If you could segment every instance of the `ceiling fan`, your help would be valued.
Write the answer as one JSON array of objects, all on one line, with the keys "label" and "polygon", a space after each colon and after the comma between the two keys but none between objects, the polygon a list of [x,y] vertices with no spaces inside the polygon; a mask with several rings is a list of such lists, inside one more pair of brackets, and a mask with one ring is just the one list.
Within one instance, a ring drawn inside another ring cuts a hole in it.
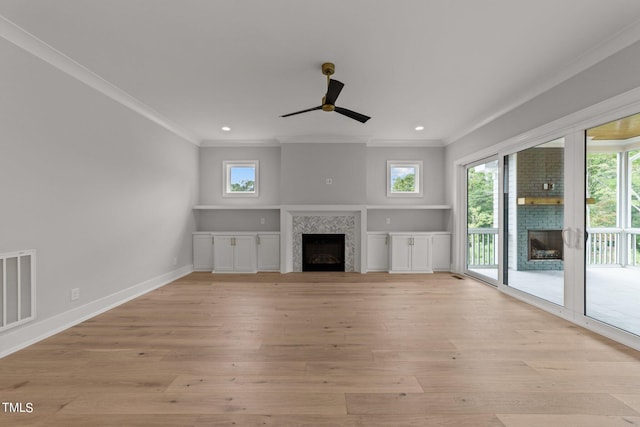
[{"label": "ceiling fan", "polygon": [[315,107],[279,116],[282,117],[286,117],[317,110],[322,110],[328,112],[334,111],[338,113],[363,123],[370,119],[370,117],[345,108],[336,106],[335,103],[344,85],[342,82],[332,79],[329,77],[335,73],[335,65],[332,63],[324,63],[322,66],[322,73],[327,76],[328,89],[325,95],[322,99],[322,105]]}]

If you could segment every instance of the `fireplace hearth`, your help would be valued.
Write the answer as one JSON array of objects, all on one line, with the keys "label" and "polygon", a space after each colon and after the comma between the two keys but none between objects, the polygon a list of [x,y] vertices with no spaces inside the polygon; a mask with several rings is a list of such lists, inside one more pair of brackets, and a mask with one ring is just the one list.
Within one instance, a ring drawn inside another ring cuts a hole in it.
[{"label": "fireplace hearth", "polygon": [[302,234],[302,271],[345,271],[345,234]]}]

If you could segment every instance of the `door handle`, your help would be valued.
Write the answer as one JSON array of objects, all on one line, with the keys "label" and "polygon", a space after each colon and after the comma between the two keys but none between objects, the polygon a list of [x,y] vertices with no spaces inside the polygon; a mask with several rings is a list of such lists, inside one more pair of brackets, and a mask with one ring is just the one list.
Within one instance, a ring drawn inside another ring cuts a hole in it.
[{"label": "door handle", "polygon": [[571,228],[567,228],[562,230],[562,238],[565,245],[570,248],[572,247],[572,243],[569,235],[572,231],[572,229]]},{"label": "door handle", "polygon": [[[572,229],[574,228],[567,228],[562,230],[562,238],[564,243],[568,248],[572,248],[581,249],[582,245],[581,241],[582,231],[580,228]],[[584,231],[584,243],[586,244],[588,237],[588,232]]]}]

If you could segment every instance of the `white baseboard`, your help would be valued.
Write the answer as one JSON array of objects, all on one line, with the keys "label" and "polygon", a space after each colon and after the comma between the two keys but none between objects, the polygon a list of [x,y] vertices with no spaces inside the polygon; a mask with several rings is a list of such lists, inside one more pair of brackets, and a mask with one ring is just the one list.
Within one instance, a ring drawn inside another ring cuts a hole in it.
[{"label": "white baseboard", "polygon": [[128,288],[73,309],[45,319],[38,319],[23,326],[11,330],[0,337],[0,359],[8,355],[40,341],[104,312],[169,283],[193,272],[193,265],[188,265],[140,283]]}]

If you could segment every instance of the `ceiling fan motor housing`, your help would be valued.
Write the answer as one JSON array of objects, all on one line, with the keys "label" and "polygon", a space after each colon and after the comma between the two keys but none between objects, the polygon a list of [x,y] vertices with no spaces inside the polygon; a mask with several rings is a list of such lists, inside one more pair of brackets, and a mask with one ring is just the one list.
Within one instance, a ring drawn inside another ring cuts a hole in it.
[{"label": "ceiling fan motor housing", "polygon": [[322,66],[322,73],[327,76],[333,75],[335,72],[335,65],[332,63],[323,63]]}]

